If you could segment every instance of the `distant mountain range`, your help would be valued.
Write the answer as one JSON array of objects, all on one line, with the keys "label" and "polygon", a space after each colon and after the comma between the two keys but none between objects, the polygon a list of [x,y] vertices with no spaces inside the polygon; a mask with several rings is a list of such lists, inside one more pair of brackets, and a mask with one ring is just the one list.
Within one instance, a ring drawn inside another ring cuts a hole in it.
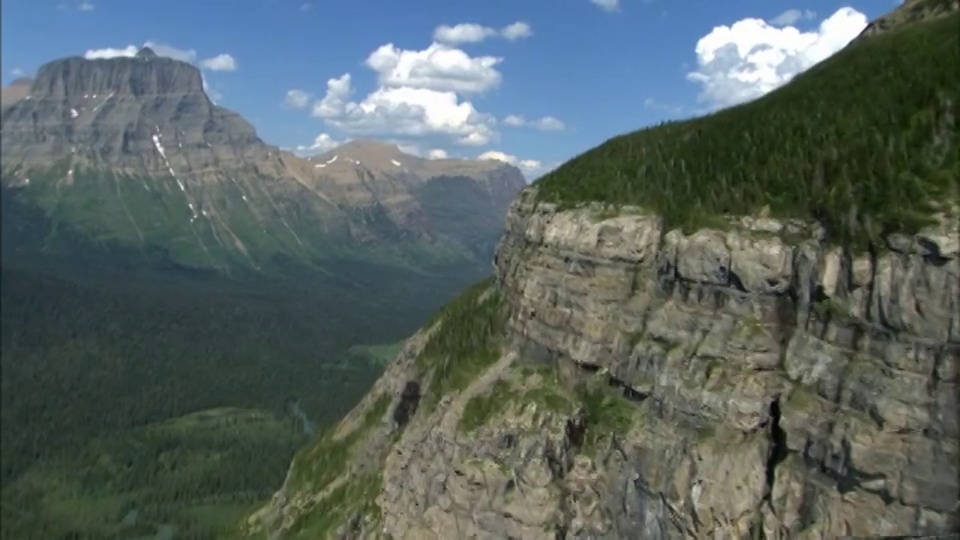
[{"label": "distant mountain range", "polygon": [[[5,198],[41,210],[48,220],[44,250],[56,251],[56,237],[65,228],[93,242],[157,254],[185,267],[262,272],[292,262],[322,269],[329,261],[349,259],[426,270],[468,263],[486,268],[502,230],[508,204],[526,183],[519,169],[499,161],[446,159],[429,160],[402,153],[396,146],[375,141],[354,141],[317,157],[303,158],[262,142],[252,125],[237,114],[214,104],[204,91],[200,71],[191,64],[159,56],[146,47],[134,57],[90,60],[74,56],[42,65],[34,79],[19,79],[2,90],[2,151],[0,171]],[[5,248],[5,264],[18,255]]]}]

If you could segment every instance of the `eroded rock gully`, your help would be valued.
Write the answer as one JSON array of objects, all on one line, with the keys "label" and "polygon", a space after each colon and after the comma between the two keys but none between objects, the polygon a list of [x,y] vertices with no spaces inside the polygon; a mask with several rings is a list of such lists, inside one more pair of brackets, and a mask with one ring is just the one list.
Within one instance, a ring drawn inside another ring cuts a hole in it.
[{"label": "eroded rock gully", "polygon": [[[885,252],[853,257],[818,241],[818,231],[766,219],[748,219],[726,231],[662,234],[658,218],[625,211],[613,219],[588,209],[561,212],[548,205],[533,205],[529,192],[513,204],[496,260],[496,280],[508,312],[503,357],[461,392],[443,397],[435,408],[416,407],[420,395],[431,388],[414,361],[428,331],[416,335],[340,429],[348,429],[380,393],[392,396],[390,410],[346,474],[356,474],[382,453],[383,486],[376,499],[381,516],[363,522],[359,536],[417,539],[794,538],[947,533],[958,528],[958,366],[960,362],[960,272],[958,222],[944,219],[940,228],[912,237],[894,236]],[[549,387],[568,388],[578,380],[598,380],[619,394],[617,407],[630,416],[623,429],[606,427],[582,407],[561,413],[525,396]],[[492,393],[498,381],[511,379],[514,401],[476,429],[464,431],[458,424],[472,398]],[[522,377],[518,373],[537,364],[551,367]],[[606,428],[602,438],[590,449],[591,436]],[[286,506],[298,495],[283,493]]]}]

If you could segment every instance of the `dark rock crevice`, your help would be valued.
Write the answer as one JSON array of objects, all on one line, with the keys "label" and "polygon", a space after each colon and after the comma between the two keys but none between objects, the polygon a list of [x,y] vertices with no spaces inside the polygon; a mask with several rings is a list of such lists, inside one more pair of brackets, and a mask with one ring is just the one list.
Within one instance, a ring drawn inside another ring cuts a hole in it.
[{"label": "dark rock crevice", "polygon": [[393,419],[398,429],[403,429],[415,414],[422,396],[419,382],[412,380],[406,382],[402,391],[398,402],[393,412]]},{"label": "dark rock crevice", "polygon": [[776,478],[776,467],[785,460],[788,454],[787,438],[786,433],[780,425],[781,415],[780,398],[778,395],[771,403],[769,409],[770,420],[769,433],[771,443],[768,454],[765,471],[766,492],[764,496],[764,502],[770,502]]}]

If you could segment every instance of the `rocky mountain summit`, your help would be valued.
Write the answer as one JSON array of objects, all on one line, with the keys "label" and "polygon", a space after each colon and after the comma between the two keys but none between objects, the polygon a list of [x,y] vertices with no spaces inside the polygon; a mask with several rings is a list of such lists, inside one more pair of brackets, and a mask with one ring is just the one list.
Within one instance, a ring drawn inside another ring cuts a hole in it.
[{"label": "rocky mountain summit", "polygon": [[927,20],[949,15],[960,8],[960,0],[904,0],[901,7],[873,21],[865,28],[860,37],[871,36],[882,32],[886,32],[917,21]]},{"label": "rocky mountain summit", "polygon": [[[235,113],[213,103],[204,91],[201,72],[191,64],[161,57],[146,47],[134,57],[90,60],[78,57],[57,60],[42,66],[25,92],[23,83],[4,89],[1,168],[3,187],[16,191],[18,200],[39,207],[55,221],[70,225],[96,240],[168,253],[177,262],[187,266],[260,269],[281,258],[310,264],[327,259],[348,258],[428,267],[470,260],[484,266],[500,233],[508,202],[526,185],[519,170],[501,162],[457,160],[429,162],[391,150],[391,160],[408,162],[412,167],[399,167],[381,159],[380,143],[351,143],[342,149],[355,155],[330,168],[317,159],[305,159],[262,142],[252,125]],[[436,207],[455,206],[475,217],[471,234],[457,234],[458,223]],[[323,159],[337,159],[335,150]]]},{"label": "rocky mountain summit", "polygon": [[[944,535],[960,530],[960,189],[954,108],[960,88],[937,67],[960,62],[960,13],[953,11],[867,37],[761,100],[699,119],[616,137],[566,164],[529,188],[513,203],[495,259],[496,278],[468,290],[411,339],[356,409],[296,456],[281,490],[242,525],[245,535],[273,538],[513,539],[716,538],[815,539],[901,535]],[[795,170],[772,169],[796,157],[814,161],[808,183],[794,187],[812,206],[792,203]],[[928,98],[873,116],[879,96],[920,91]],[[884,148],[863,162],[859,142],[878,139]],[[688,174],[703,167],[714,173],[701,187]],[[762,148],[755,165],[751,146],[731,143],[731,133]],[[626,182],[625,170],[656,174]],[[752,212],[735,211],[756,200],[766,203]],[[788,135],[763,138],[768,128]],[[919,200],[901,200],[913,188]],[[808,98],[819,109],[797,106]]]}]

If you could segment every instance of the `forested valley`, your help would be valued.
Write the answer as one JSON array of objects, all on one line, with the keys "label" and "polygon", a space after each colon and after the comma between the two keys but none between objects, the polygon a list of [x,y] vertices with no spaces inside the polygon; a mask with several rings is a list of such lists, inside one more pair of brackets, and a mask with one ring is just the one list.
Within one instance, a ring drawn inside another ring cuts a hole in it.
[{"label": "forested valley", "polygon": [[[350,275],[349,282],[290,268],[282,275],[232,276],[192,272],[107,246],[90,245],[62,230],[53,237],[51,223],[6,199],[3,219],[16,218],[17,228],[4,227],[2,282],[2,403],[2,538],[133,538],[176,533],[177,538],[213,538],[264,500],[281,484],[293,454],[314,432],[340,418],[366,391],[395,347],[464,284],[400,269],[339,262],[334,275]],[[42,253],[29,246],[46,246]]]}]

